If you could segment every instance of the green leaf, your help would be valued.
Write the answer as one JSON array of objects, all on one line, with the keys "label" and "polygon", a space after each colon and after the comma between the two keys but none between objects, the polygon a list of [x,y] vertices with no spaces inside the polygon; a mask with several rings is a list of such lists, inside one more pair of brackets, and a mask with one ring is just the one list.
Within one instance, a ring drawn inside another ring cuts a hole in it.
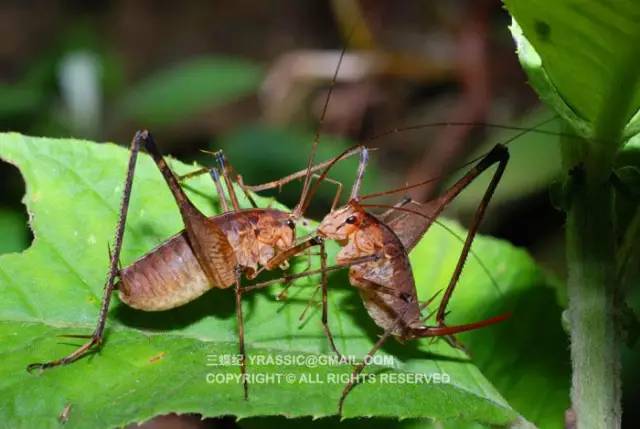
[{"label": "green leaf", "polygon": [[[476,256],[471,256],[465,267],[461,281],[453,296],[449,323],[462,323],[485,318],[508,311],[514,314],[509,321],[489,329],[458,335],[469,351],[474,362],[514,408],[528,420],[543,428],[563,428],[563,413],[569,406],[569,390],[570,374],[568,340],[561,326],[561,308],[556,302],[554,281],[534,265],[526,251],[516,249],[496,239],[481,237],[475,240],[472,248]],[[447,285],[462,245],[461,240],[451,240],[451,235],[442,228],[433,229],[410,255],[418,286],[436,290]],[[465,231],[455,224],[447,224],[460,237],[464,237]],[[487,275],[479,261],[486,266],[491,276]]]},{"label": "green leaf", "polygon": [[[351,366],[286,366],[264,360],[278,356],[294,359],[329,355],[316,310],[299,327],[298,318],[318,280],[304,281],[291,290],[286,305],[275,300],[279,287],[247,296],[244,305],[248,356],[262,356],[263,362],[249,361],[250,375],[292,374],[300,383],[251,383],[249,401],[243,401],[241,387],[236,381],[207,383],[207,377],[237,376],[237,366],[207,366],[208,356],[236,354],[237,340],[232,291],[218,289],[179,309],[153,314],[129,309],[115,298],[109,315],[106,342],[98,352],[71,365],[32,376],[24,370],[27,364],[68,354],[80,340],[61,338],[57,335],[89,333],[94,327],[107,265],[107,244],[113,237],[128,152],[113,145],[5,134],[0,137],[0,156],[20,168],[27,186],[25,202],[32,217],[34,244],[23,253],[0,256],[0,382],[0,396],[9,399],[0,409],[0,419],[11,427],[55,427],[58,416],[67,405],[71,405],[67,427],[112,427],[145,420],[157,414],[194,412],[208,416],[235,415],[241,417],[272,415],[321,417],[334,415],[343,383],[332,383],[330,377],[347,377]],[[451,322],[474,321],[509,308],[517,315],[507,323],[463,336],[475,359],[518,407],[542,409],[564,407],[550,363],[559,357],[555,331],[547,327],[559,324],[556,309],[548,306],[550,289],[543,286],[548,282],[525,253],[497,240],[478,238],[474,247],[503,290],[497,295],[476,263],[470,261],[453,301]],[[366,416],[471,421],[497,426],[526,423],[464,354],[442,342],[388,343],[379,356],[392,356],[397,368],[375,365],[367,369],[367,374],[448,374],[450,383],[406,384],[365,383],[356,387],[345,403],[345,417]],[[122,257],[125,266],[182,228],[180,217],[158,171],[147,155],[139,159]],[[341,352],[362,358],[380,334],[367,315],[343,273],[331,277],[329,320]],[[450,234],[434,229],[412,255],[420,296],[426,298],[445,285],[461,243]],[[188,186],[189,197],[207,214],[214,213],[217,203],[208,178],[203,176]],[[541,326],[541,338],[530,338],[533,321]],[[543,321],[533,320],[542,305],[549,312]],[[171,160],[179,174],[194,168]],[[319,384],[300,381],[303,375],[326,382]],[[544,383],[545,400],[538,398]],[[259,205],[274,203],[259,198]],[[528,392],[532,383],[540,389]]]},{"label": "green leaf", "polygon": [[166,127],[179,122],[189,117],[241,98],[255,91],[262,77],[260,68],[255,64],[245,60],[221,57],[201,57],[177,65],[170,69],[157,72],[129,89],[118,110],[124,116],[157,128],[161,126]]},{"label": "green leaf", "polygon": [[[640,74],[640,63],[637,59],[640,52],[640,29],[637,24],[640,19],[640,9],[634,0],[626,0],[611,2],[600,1],[578,2],[567,0],[504,0],[514,19],[512,33],[517,44],[519,57],[530,78],[530,82],[541,97],[585,137],[618,138],[622,135],[622,130],[626,125],[625,136],[629,137],[637,132],[638,124],[637,113],[640,106],[640,86],[637,79]],[[610,143],[615,147],[619,142],[615,140]],[[635,114],[636,119],[630,121]]]}]

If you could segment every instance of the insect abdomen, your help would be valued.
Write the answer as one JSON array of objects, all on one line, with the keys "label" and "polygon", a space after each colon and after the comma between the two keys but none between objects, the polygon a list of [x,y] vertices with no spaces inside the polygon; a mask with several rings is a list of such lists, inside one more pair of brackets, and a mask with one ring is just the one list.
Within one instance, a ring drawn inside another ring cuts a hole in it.
[{"label": "insect abdomen", "polygon": [[139,259],[129,266],[120,271],[120,281],[116,286],[119,290],[120,299],[131,307],[147,311],[157,311],[170,309],[180,306],[197,298],[214,286],[225,287],[218,285],[211,285],[199,264],[187,240],[186,235],[183,231],[165,242]]}]

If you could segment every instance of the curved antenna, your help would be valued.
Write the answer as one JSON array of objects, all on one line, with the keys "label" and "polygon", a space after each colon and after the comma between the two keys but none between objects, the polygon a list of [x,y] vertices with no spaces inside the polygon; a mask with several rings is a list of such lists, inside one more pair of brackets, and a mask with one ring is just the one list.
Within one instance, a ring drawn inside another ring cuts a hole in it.
[{"label": "curved antenna", "polygon": [[[547,120],[530,128],[478,122],[445,122],[429,123],[407,127],[396,128],[386,131],[374,136],[364,139],[365,142],[376,140],[385,136],[406,131],[416,130],[422,128],[426,128],[447,126],[470,125],[484,126],[488,128],[493,128],[520,131],[522,132],[511,138],[503,144],[507,144],[519,137],[527,133],[531,133],[558,136],[563,136],[575,138],[581,138],[576,135],[536,129],[535,127],[539,127],[560,117],[556,115]],[[279,187],[293,180],[303,178],[306,176],[308,170],[304,169],[277,180],[257,185],[253,185],[241,184],[245,189],[257,192],[274,188]],[[342,156],[335,157],[341,160],[351,156],[361,151],[364,146],[358,145],[350,147]],[[320,171],[326,167],[333,164],[333,158],[312,167],[312,172],[316,172]],[[207,172],[208,168],[203,168],[179,177],[182,179],[189,178]],[[452,170],[453,171],[459,170],[472,164],[486,155],[486,153]],[[443,176],[436,176],[428,181],[441,179]],[[418,186],[429,182],[421,182]],[[375,148],[369,148],[370,151]],[[307,198],[312,197],[308,195]]]},{"label": "curved antenna", "polygon": [[352,28],[348,37],[347,42],[341,51],[337,65],[333,75],[323,107],[319,121],[316,128],[306,171],[307,171],[304,181],[302,190],[299,202],[293,212],[293,217],[297,218],[301,217],[304,211],[303,208],[308,204],[306,201],[309,197],[309,190],[311,182],[311,171],[315,155],[320,138],[320,131],[325,119],[331,96],[333,92],[341,65],[350,39],[354,29]]},{"label": "curved antenna", "polygon": [[[544,134],[561,135],[560,134],[538,129],[539,127],[543,126],[559,117],[558,114],[537,124],[532,128],[515,127],[494,125],[498,128],[518,130],[519,132],[499,144],[506,146],[523,135],[529,132],[536,132]],[[370,194],[359,197],[360,200],[364,200],[382,196],[389,195],[413,189],[441,179],[445,176],[439,175],[430,178],[423,181],[390,190]],[[468,167],[474,164],[488,155],[490,151],[472,159],[453,169],[449,173],[455,172]],[[418,125],[408,129],[417,129],[420,127],[424,128],[432,126],[437,123]],[[372,139],[391,134],[396,131],[392,131],[381,134]],[[402,131],[408,128],[397,128],[393,130]],[[443,126],[439,122],[437,126]],[[574,135],[572,137],[578,137]]]},{"label": "curved antenna", "polygon": [[[317,190],[321,182],[327,177],[328,173],[334,165],[348,154],[352,154],[358,151],[367,150],[364,145],[359,144],[349,147],[336,157],[329,162],[324,164],[325,168],[320,175],[315,183],[309,190],[305,201],[301,201],[302,205],[296,207],[298,216],[302,216],[306,210],[309,202]],[[514,127],[492,124],[484,124],[486,126],[519,131],[519,132],[502,142],[503,145],[507,145],[514,141],[525,134],[531,132],[554,135],[563,135],[558,133],[537,129],[560,117],[557,114],[536,124],[532,128]],[[416,188],[440,179],[445,175],[439,175],[420,182],[391,190],[366,195],[357,197],[359,201],[397,193]],[[486,156],[490,152],[487,152],[453,169],[451,173],[468,167],[474,164]],[[454,125],[454,123],[431,123],[408,127],[409,129],[415,129],[433,127],[437,127],[445,125]],[[403,131],[407,128],[400,127],[364,140],[371,141],[384,136]],[[575,134],[570,136],[578,138]]]},{"label": "curved antenna", "polygon": [[[420,212],[410,209],[402,207],[380,204],[358,204],[362,207],[373,208],[384,208],[406,212],[418,216],[431,220],[450,234],[464,245],[465,240],[449,227],[437,219],[437,217],[431,217]],[[477,254],[471,248],[469,252],[473,258],[478,264],[489,279],[493,286],[501,297],[504,295],[497,281],[493,276],[488,268]]]},{"label": "curved antenna", "polygon": [[514,131],[533,132],[540,134],[573,138],[583,138],[575,134],[546,130],[540,130],[536,128],[554,120],[560,118],[558,114],[538,124],[531,128],[484,122],[434,122],[393,128],[367,138],[366,141],[371,141],[394,134],[406,131],[410,131],[431,128],[459,126],[473,126],[490,128]]}]

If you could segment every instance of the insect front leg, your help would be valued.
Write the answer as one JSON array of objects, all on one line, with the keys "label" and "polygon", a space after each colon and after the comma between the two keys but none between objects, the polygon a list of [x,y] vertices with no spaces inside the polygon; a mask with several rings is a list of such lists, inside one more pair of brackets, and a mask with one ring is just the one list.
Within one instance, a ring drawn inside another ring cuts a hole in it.
[{"label": "insect front leg", "polygon": [[[147,131],[137,131],[131,143],[130,154],[120,208],[118,221],[115,232],[114,248],[110,255],[110,263],[104,290],[97,324],[93,333],[89,336],[89,340],[73,352],[63,358],[43,363],[36,363],[30,364],[26,369],[31,372],[36,369],[42,370],[71,363],[82,357],[94,346],[100,346],[103,340],[107,316],[108,311],[115,283],[115,279],[119,272],[119,261],[122,245],[124,232],[129,205],[137,157],[146,132]],[[86,338],[86,336],[76,335],[68,335],[71,337],[79,337]]]},{"label": "insect front leg", "polygon": [[[291,281],[319,274],[324,270],[318,269],[287,275],[282,277],[250,285],[243,287],[243,293],[266,288],[275,284],[291,282]],[[369,262],[379,259],[378,255],[366,255],[346,262],[327,267],[325,271],[328,273],[344,269],[350,266]]]},{"label": "insect front leg", "polygon": [[342,357],[335,344],[328,322],[328,299],[327,295],[328,291],[327,262],[327,257],[324,240],[320,242],[321,261],[321,277],[322,299],[322,326],[331,348],[341,361]]},{"label": "insect front leg", "polygon": [[296,255],[308,250],[312,246],[320,246],[321,266],[320,270],[321,278],[322,302],[322,326],[331,348],[341,360],[342,356],[337,349],[335,342],[328,323],[328,313],[327,290],[328,280],[327,275],[328,271],[327,262],[327,257],[324,240],[320,237],[313,237],[275,256],[267,263],[267,267],[275,267],[280,265],[285,261]]},{"label": "insect front leg", "polygon": [[[344,403],[347,396],[350,392],[358,383],[358,378],[367,365],[367,362],[371,362],[372,358],[375,354],[384,344],[398,326],[405,315],[406,311],[400,312],[389,328],[385,330],[383,334],[369,351],[363,361],[356,365],[356,366],[351,374],[349,381],[342,391],[338,404],[338,415],[342,416]],[[410,304],[406,304],[405,308],[408,309]]]},{"label": "insect front leg", "polygon": [[242,293],[243,293],[241,284],[242,270],[241,266],[237,266],[235,270],[235,298],[237,325],[239,340],[239,353],[241,357],[241,371],[244,394],[244,399],[248,401],[248,383],[246,365],[246,355],[244,337],[244,327],[242,305]]}]

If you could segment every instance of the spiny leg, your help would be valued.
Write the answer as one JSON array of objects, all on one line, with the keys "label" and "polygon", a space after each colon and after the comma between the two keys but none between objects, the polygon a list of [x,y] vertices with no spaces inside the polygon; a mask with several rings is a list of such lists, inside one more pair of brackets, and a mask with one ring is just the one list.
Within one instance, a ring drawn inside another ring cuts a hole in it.
[{"label": "spiny leg", "polygon": [[[217,167],[203,167],[193,172],[183,175],[177,176],[177,181],[181,184],[190,178],[196,177],[202,174],[206,174],[208,173],[214,183],[218,197],[219,202],[222,213],[226,213],[229,212],[229,208],[222,185],[220,179],[220,173]],[[211,152],[205,151],[207,153]]]},{"label": "spiny leg", "polygon": [[[305,178],[307,174],[307,169],[292,174],[277,180],[258,185],[246,185],[243,180],[241,175],[236,175],[236,180],[253,206],[258,207],[248,191],[257,192],[281,187],[295,180]],[[316,165],[311,167],[311,177],[318,179],[322,177],[316,173],[326,167],[339,160],[345,159],[362,151],[362,146],[357,146],[342,154],[325,162]],[[235,195],[233,187],[231,185],[230,171],[231,169],[222,151],[219,151],[214,153],[223,173],[229,192],[232,203]],[[192,172],[179,176],[178,180],[182,182],[206,173],[213,174],[214,167],[203,167]],[[327,177],[321,178],[337,186],[337,191],[332,202],[332,211],[338,203],[341,193],[343,187],[342,183]]]},{"label": "spiny leg", "polygon": [[243,383],[244,399],[248,401],[248,383],[246,365],[246,355],[244,337],[244,327],[242,307],[242,295],[243,291],[241,285],[241,281],[242,271],[241,267],[236,267],[235,294],[235,299],[237,324],[239,339],[239,353],[241,357],[241,374]]},{"label": "spiny leg", "polygon": [[[339,186],[333,200],[331,210],[333,210],[338,203],[342,188],[342,184],[332,179],[326,177],[327,169],[337,162],[359,153],[366,149],[362,146],[355,146],[348,149],[339,155],[325,162],[312,166],[308,169],[302,170],[277,180],[258,185],[246,185],[241,175],[236,175],[236,180],[251,203],[253,207],[258,207],[249,192],[258,192],[281,187],[295,180],[305,178],[305,187],[310,182],[310,177],[315,177],[319,181],[326,180]],[[212,168],[204,167],[178,177],[180,182],[190,179],[209,172]],[[231,180],[227,174],[225,180],[230,191],[230,197],[233,203],[233,188],[229,188]],[[222,165],[226,166],[222,150],[215,153],[218,160],[222,159]],[[324,169],[325,170],[322,175],[311,174]],[[294,215],[295,218],[298,209],[295,210]],[[225,167],[222,174],[229,168]],[[314,187],[312,193],[316,192]],[[300,202],[306,204],[305,200]]]},{"label": "spiny leg", "polygon": [[[437,223],[437,218],[447,205],[452,201],[477,177],[495,163],[498,163],[498,167],[477,210],[474,220],[469,230],[467,237],[463,240],[445,226],[441,225],[448,231],[463,242],[463,247],[457,264],[437,313],[437,320],[439,325],[444,326],[444,322],[447,312],[446,308],[460,276],[468,255],[474,256],[497,288],[497,284],[484,265],[470,248],[487,205],[504,171],[508,158],[508,151],[504,145],[496,145],[491,152],[483,158],[465,175],[439,197],[421,204],[410,200],[404,200],[404,204],[397,205],[396,209],[399,210],[408,204],[413,204],[422,219],[406,214],[395,217],[391,219],[387,216],[385,223],[394,230],[408,251],[412,249],[433,223]],[[454,338],[448,338],[451,345],[460,346]],[[379,194],[372,194],[364,198],[369,198]]]},{"label": "spiny leg", "polygon": [[321,289],[322,291],[322,286],[320,285],[315,288],[311,297],[308,301],[307,304],[304,309],[297,320],[302,321],[305,319],[307,313],[313,306],[317,304],[318,303],[314,300],[317,294]]},{"label": "spiny leg", "polygon": [[84,344],[70,354],[60,359],[55,360],[43,363],[35,363],[31,364],[26,368],[30,372],[35,369],[45,369],[67,364],[73,362],[81,357],[95,345],[99,346],[102,342],[105,328],[108,310],[115,283],[114,282],[119,270],[119,260],[130,199],[137,156],[140,149],[140,144],[144,138],[143,133],[145,132],[138,131],[132,140],[129,159],[117,225],[115,232],[114,249],[110,256],[110,263],[107,278],[104,289],[97,325],[89,341]]},{"label": "spiny leg", "polygon": [[404,313],[400,313],[396,318],[392,325],[387,329],[370,350],[365,357],[363,361],[356,365],[347,384],[344,388],[341,394],[338,405],[338,415],[342,415],[344,403],[347,396],[357,383],[357,379],[367,365],[367,362],[370,362],[373,356],[383,345],[390,336],[402,319]]},{"label": "spiny leg", "polygon": [[468,173],[455,184],[445,195],[444,205],[452,199],[481,173],[497,162],[498,166],[479,204],[469,229],[460,255],[453,274],[445,291],[436,316],[436,320],[439,326],[444,326],[447,307],[449,301],[460,277],[471,248],[474,239],[484,215],[487,207],[504,172],[509,158],[508,152],[505,146],[498,145]]},{"label": "spiny leg", "polygon": [[[234,206],[236,210],[240,209],[235,192],[235,189],[232,184],[231,173],[234,169],[228,162],[222,150],[219,150],[215,155],[223,173],[231,200],[236,202]],[[242,176],[239,174],[235,174],[235,180],[240,186],[245,196],[253,208],[259,207],[248,189],[243,186]]]},{"label": "spiny leg", "polygon": [[324,240],[320,242],[321,259],[321,277],[322,299],[322,326],[331,348],[340,360],[342,356],[335,344],[328,322],[328,306],[327,291],[328,287],[327,268],[327,257]]},{"label": "spiny leg", "polygon": [[[312,252],[310,247],[304,251],[304,255],[306,263],[305,268],[301,271],[306,271],[311,270],[312,266],[312,256],[318,256],[321,254],[318,252]],[[278,300],[286,300],[288,295],[288,289],[292,286],[292,282],[287,282],[282,289],[278,294],[276,298]],[[308,306],[311,306],[312,302],[315,297],[317,290],[316,288]],[[305,319],[302,315],[299,320]],[[306,308],[303,312],[304,313],[306,312]]]}]

